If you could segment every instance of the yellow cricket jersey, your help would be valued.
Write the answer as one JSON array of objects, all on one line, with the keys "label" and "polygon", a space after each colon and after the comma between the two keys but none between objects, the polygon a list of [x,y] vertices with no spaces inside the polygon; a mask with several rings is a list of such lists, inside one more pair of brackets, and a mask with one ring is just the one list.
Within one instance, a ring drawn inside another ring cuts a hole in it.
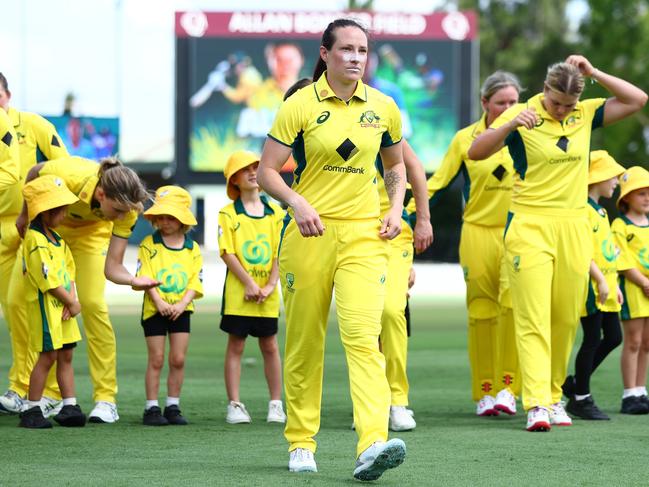
[{"label": "yellow cricket jersey", "polygon": [[[203,297],[202,274],[202,255],[198,244],[186,234],[183,247],[179,249],[167,247],[159,231],[155,231],[141,242],[139,249],[136,275],[150,277],[162,283],[157,290],[163,300],[170,304],[174,304],[181,300],[188,290],[195,290],[195,300]],[[157,309],[149,296],[145,292],[142,313],[142,320],[146,320],[157,313]],[[186,307],[186,311],[194,311],[193,301]]]},{"label": "yellow cricket jersey", "polygon": [[70,293],[75,274],[74,262],[70,249],[57,233],[53,233],[57,243],[51,242],[46,236],[42,227],[38,222],[32,222],[24,237],[23,246],[23,272],[25,276],[25,299],[27,304],[28,318],[31,328],[31,343],[39,351],[50,351],[60,349],[63,344],[76,342],[81,339],[77,323],[75,317],[62,322],[63,303],[48,291],[62,286]]},{"label": "yellow cricket jersey", "polygon": [[28,171],[36,163],[68,156],[68,153],[56,130],[52,124],[39,115],[27,112],[21,112],[13,108],[9,108],[8,115],[17,137],[20,165],[20,183],[13,186],[9,191],[0,193],[0,215],[17,215],[21,212],[23,200],[21,191]]},{"label": "yellow cricket jersey", "polygon": [[[468,158],[467,152],[476,137],[486,130],[486,117],[484,114],[480,120],[458,131],[452,140],[441,164],[432,177],[427,180],[429,203],[434,204],[448,187],[461,175],[464,179],[463,194],[466,206],[463,215],[464,221],[483,226],[504,227],[511,200],[513,170],[513,161],[506,146],[486,160],[474,161]],[[408,213],[413,213],[416,209],[414,198],[412,198],[407,208]]]},{"label": "yellow cricket jersey", "polygon": [[609,288],[609,296],[604,304],[599,303],[597,287],[593,279],[590,280],[586,304],[586,316],[595,314],[598,310],[608,312],[616,312],[621,309],[617,299],[617,266],[616,262],[618,255],[606,210],[593,200],[589,198],[588,212],[589,222],[592,230],[593,246],[594,253],[593,260],[597,266],[604,275]]},{"label": "yellow cricket jersey", "polygon": [[268,137],[292,149],[297,166],[294,172],[293,189],[305,198],[321,217],[339,219],[366,219],[379,217],[379,199],[376,187],[376,158],[381,147],[387,147],[399,142],[402,138],[400,113],[394,101],[389,97],[359,81],[352,97],[348,102],[339,99],[328,84],[325,73],[316,82],[298,91],[281,105]]},{"label": "yellow cricket jersey", "polygon": [[[282,221],[285,214],[282,208],[263,197],[264,215],[260,217],[248,215],[242,202],[238,199],[220,210],[218,218],[218,239],[221,256],[225,253],[235,255],[245,270],[261,288],[265,286],[269,279],[273,263],[277,259]],[[222,302],[222,315],[232,315],[262,317],[277,317],[279,313],[279,297],[277,287],[263,304],[243,300],[245,287],[235,274],[227,271]]]},{"label": "yellow cricket jersey", "polygon": [[520,103],[510,108],[494,121],[490,128],[498,128],[514,119],[525,108],[535,108],[538,120],[534,129],[530,130],[520,127],[508,135],[505,141],[513,160],[516,173],[514,177],[512,200],[512,209],[529,208],[577,209],[584,208],[587,200],[587,186],[591,133],[603,123],[605,99],[601,98],[584,100],[577,103],[572,112],[561,123],[552,118],[542,105],[543,93],[534,96],[525,103]]},{"label": "yellow cricket jersey", "polygon": [[617,261],[617,270],[622,271],[634,268],[638,269],[644,275],[649,277],[649,226],[639,226],[635,224],[624,215],[615,219],[612,224],[612,231],[615,244],[619,250],[619,255]]},{"label": "yellow cricket jersey", "polygon": [[12,187],[20,181],[20,161],[17,137],[8,115],[4,110],[0,109],[0,140],[0,215],[4,216],[8,212],[3,203],[6,191],[13,191]]},{"label": "yellow cricket jersey", "polygon": [[68,227],[76,228],[104,222],[107,229],[112,229],[112,234],[122,238],[129,238],[138,216],[136,211],[132,210],[124,216],[121,220],[109,221],[105,219],[98,204],[92,200],[98,181],[99,164],[90,160],[74,156],[70,156],[46,162],[40,172],[41,175],[52,174],[57,176],[64,180],[69,190],[78,197],[79,201],[69,206],[67,215],[62,225]]}]

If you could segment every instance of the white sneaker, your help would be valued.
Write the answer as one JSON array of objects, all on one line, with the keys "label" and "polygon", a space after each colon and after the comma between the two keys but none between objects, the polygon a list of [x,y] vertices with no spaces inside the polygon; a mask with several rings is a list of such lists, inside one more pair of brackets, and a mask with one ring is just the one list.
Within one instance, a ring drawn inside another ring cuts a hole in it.
[{"label": "white sneaker", "polygon": [[393,431],[407,431],[415,429],[416,423],[412,415],[408,414],[407,410],[405,406],[390,406],[389,424],[389,428]]},{"label": "white sneaker", "polygon": [[94,423],[114,423],[119,420],[119,416],[117,412],[116,404],[110,402],[104,401],[97,401],[93,410],[89,413],[88,421]]},{"label": "white sneaker", "polygon": [[359,455],[353,475],[357,480],[366,481],[370,481],[378,479],[386,470],[397,467],[404,461],[406,453],[406,445],[401,439],[393,439],[386,442],[376,442]]},{"label": "white sneaker", "polygon": [[23,404],[23,400],[15,391],[11,390],[7,390],[4,394],[0,396],[0,413],[11,414],[19,414],[22,410]]},{"label": "white sneaker", "polygon": [[290,472],[317,472],[317,468],[313,452],[304,448],[296,448],[290,452],[289,463],[288,467]]},{"label": "white sneaker", "polygon": [[542,431],[540,432],[550,431],[551,427],[550,418],[548,411],[544,408],[540,407],[536,407],[528,411],[527,425],[526,426],[527,431]]},{"label": "white sneaker", "polygon": [[501,412],[503,412],[509,415],[516,415],[516,398],[510,391],[506,389],[502,389],[497,395],[495,399],[495,409]]},{"label": "white sneaker", "polygon": [[244,404],[240,402],[230,401],[227,407],[227,411],[226,422],[232,424],[251,423],[251,418],[249,414],[246,409]]},{"label": "white sneaker", "polygon": [[405,409],[405,410],[410,416],[414,418],[415,415],[413,410],[408,408]]},{"label": "white sneaker", "polygon": [[476,414],[479,416],[499,416],[499,411],[495,407],[496,402],[494,397],[490,395],[486,395],[477,403],[476,410]]},{"label": "white sneaker", "polygon": [[268,408],[267,422],[278,423],[286,423],[286,415],[283,410],[282,401],[280,400],[270,400]]},{"label": "white sneaker", "polygon": [[40,406],[44,417],[47,418],[52,417],[58,414],[61,410],[63,406],[62,400],[57,399],[45,396],[42,396],[40,403]]},{"label": "white sneaker", "polygon": [[550,424],[560,426],[572,426],[572,420],[566,412],[562,403],[558,402],[559,403],[552,404],[550,408],[549,419],[550,417]]}]

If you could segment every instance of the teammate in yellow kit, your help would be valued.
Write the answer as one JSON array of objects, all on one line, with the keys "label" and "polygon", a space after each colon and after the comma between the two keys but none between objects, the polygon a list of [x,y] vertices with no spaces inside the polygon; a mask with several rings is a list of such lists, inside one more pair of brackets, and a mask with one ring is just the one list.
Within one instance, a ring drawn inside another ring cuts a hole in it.
[{"label": "teammate in yellow kit", "polygon": [[590,393],[590,377],[608,354],[620,344],[622,340],[619,316],[620,304],[624,300],[618,285],[616,260],[617,256],[607,212],[598,202],[601,197],[610,198],[617,186],[618,178],[625,170],[605,150],[591,151],[588,184],[588,213],[593,242],[593,256],[590,264],[588,292],[584,311],[581,318],[583,340],[575,360],[575,376],[568,376],[562,387],[563,392],[569,399],[565,409],[572,415],[589,420],[609,420],[608,416],[597,407]]},{"label": "teammate in yellow kit", "polygon": [[252,419],[240,398],[241,361],[248,334],[258,339],[264,362],[264,369],[270,397],[268,407],[267,422],[286,423],[286,418],[281,399],[281,361],[276,337],[278,329],[279,297],[277,286],[279,280],[278,253],[281,224],[285,213],[277,204],[269,202],[266,197],[260,195],[256,176],[259,159],[258,155],[248,151],[236,151],[229,157],[224,172],[226,179],[227,193],[232,202],[219,211],[219,225],[218,234],[220,255],[228,270],[224,287],[220,329],[229,334],[224,367],[226,391],[228,400],[226,421],[231,424],[250,423]]},{"label": "teammate in yellow kit", "polygon": [[[153,206],[144,212],[144,216],[154,225],[155,231],[140,243],[136,276],[146,276],[161,282],[160,287],[147,289],[144,298],[141,320],[147,345],[148,359],[145,381],[146,401],[142,424],[149,426],[178,425],[188,425],[180,410],[180,394],[184,379],[184,367],[190,332],[190,316],[194,310],[193,300],[202,297],[202,258],[199,245],[187,234],[197,222],[190,209],[192,200],[188,192],[179,187],[169,185],[158,188]],[[159,408],[158,399],[160,374],[164,363],[166,334],[169,334],[169,369],[167,381],[167,397],[164,412]]]},{"label": "teammate in yellow kit", "polygon": [[[368,42],[366,31],[353,20],[339,19],[329,24],[323,35],[319,61],[314,74],[314,84],[298,91],[282,105],[264,146],[258,174],[259,183],[268,193],[290,206],[283,230],[279,261],[286,310],[287,330],[284,374],[288,417],[285,435],[290,444],[289,471],[316,471],[314,437],[319,430],[325,332],[331,296],[335,289],[339,328],[348,363],[355,424],[359,439],[354,477],[361,480],[377,479],[386,469],[398,466],[405,458],[405,445],[400,439],[387,440],[390,393],[385,373],[385,360],[378,346],[385,292],[388,242],[400,232],[405,175],[402,153],[400,115],[393,100],[361,82],[367,58]],[[385,185],[393,207],[381,219],[374,164],[379,151],[383,160]],[[297,162],[292,190],[285,184],[278,171],[292,153]]]},{"label": "teammate in yellow kit", "polygon": [[[15,142],[19,154],[18,181],[0,195],[0,275],[10,276],[15,265],[21,261],[21,240],[16,230],[15,221],[21,210],[23,202],[21,191],[24,180],[28,170],[39,161],[68,156],[67,151],[53,125],[37,114],[19,111],[10,106],[11,95],[6,77],[0,72],[0,111],[6,112],[15,132]],[[29,375],[37,355],[29,350],[29,335],[24,302],[23,280],[12,283],[8,278],[0,280],[0,303],[9,328],[12,348],[12,363],[9,373],[9,388],[0,398],[0,411],[19,412],[21,407],[21,397],[26,395],[29,384]],[[42,404],[47,417],[56,414],[61,408],[59,387],[56,382],[56,371],[54,366],[45,386]]]},{"label": "teammate in yellow kit", "polygon": [[80,312],[80,305],[76,297],[74,263],[68,246],[53,229],[61,223],[65,217],[67,206],[78,200],[61,179],[54,176],[45,176],[25,185],[23,191],[28,211],[30,225],[24,237],[22,261],[25,275],[24,298],[27,304],[31,349],[38,353],[38,359],[31,371],[27,405],[20,415],[20,426],[28,428],[49,428],[53,425],[43,416],[41,401],[46,379],[54,363],[58,365],[56,375],[63,397],[63,408],[54,418],[61,426],[84,426],[86,418],[76,401],[72,360],[73,351],[81,337],[78,325],[74,316]]},{"label": "teammate in yellow kit", "polygon": [[[148,277],[131,275],[122,263],[128,240],[143,202],[149,197],[137,175],[115,158],[107,158],[98,163],[78,157],[68,157],[37,164],[29,170],[26,181],[30,181],[41,175],[54,175],[62,179],[71,191],[78,196],[79,201],[69,207],[67,216],[57,230],[70,247],[77,270],[77,287],[87,341],[91,380],[93,384],[93,398],[96,403],[89,416],[89,422],[110,423],[119,420],[115,401],[117,392],[116,369],[116,351],[115,336],[109,318],[104,296],[105,280],[102,275],[116,284],[130,285],[133,289],[144,289],[156,286],[158,282]],[[26,212],[24,208],[16,223],[19,233],[24,234],[26,221]],[[22,278],[20,266],[13,266],[12,282]]]},{"label": "teammate in yellow kit", "polygon": [[[507,110],[473,143],[467,155],[474,160],[484,159],[507,145],[512,156],[515,172],[511,207],[505,234],[505,250],[510,283],[523,392],[523,405],[528,414],[527,430],[532,431],[548,431],[552,425],[570,425],[571,421],[560,401],[568,363],[580,314],[586,297],[588,268],[593,253],[586,210],[588,167],[592,130],[618,121],[641,109],[648,98],[642,90],[625,81],[594,68],[584,56],[573,55],[548,69],[543,92]],[[584,77],[590,77],[612,93],[612,98],[579,101],[584,85]]]},{"label": "teammate in yellow kit", "polygon": [[444,190],[461,174],[464,179],[465,206],[459,253],[467,288],[467,305],[469,318],[468,343],[472,382],[472,395],[478,416],[496,416],[501,411],[511,415],[516,413],[516,396],[520,391],[517,354],[514,335],[513,318],[506,273],[502,240],[511,198],[513,164],[510,154],[504,147],[484,161],[473,161],[466,154],[474,139],[487,129],[506,110],[517,103],[521,89],[518,79],[510,73],[498,71],[486,78],[481,89],[481,102],[484,112],[480,120],[459,131],[455,136],[439,168],[428,182],[428,195],[433,205]]},{"label": "teammate in yellow kit", "polygon": [[649,171],[639,166],[634,166],[625,171],[620,178],[620,194],[617,203],[621,216],[615,219],[612,225],[612,229],[616,244],[620,251],[618,262],[618,269],[620,276],[620,285],[624,298],[621,312],[624,334],[621,358],[621,368],[624,389],[620,413],[629,414],[649,414],[649,403],[646,386],[649,357],[649,259],[646,252],[649,246]]},{"label": "teammate in yellow kit", "polygon": [[[409,384],[407,374],[408,333],[406,315],[407,297],[413,260],[413,243],[415,252],[421,253],[432,244],[433,234],[427,197],[424,168],[405,138],[402,143],[404,160],[408,180],[411,184],[414,200],[418,202],[417,209],[417,220],[413,231],[405,221],[402,225],[402,231],[396,238],[390,241],[384,308],[382,313],[380,338],[381,348],[386,360],[386,375],[391,393],[389,428],[394,431],[405,431],[414,429],[416,425],[412,411],[407,409],[409,402]],[[383,179],[383,167],[379,158],[377,167],[380,178],[378,183],[381,215],[390,210],[390,202]]]},{"label": "teammate in yellow kit", "polygon": [[7,114],[4,112],[0,114],[0,197],[18,182],[20,177],[19,170],[19,160],[18,143],[15,131]]}]

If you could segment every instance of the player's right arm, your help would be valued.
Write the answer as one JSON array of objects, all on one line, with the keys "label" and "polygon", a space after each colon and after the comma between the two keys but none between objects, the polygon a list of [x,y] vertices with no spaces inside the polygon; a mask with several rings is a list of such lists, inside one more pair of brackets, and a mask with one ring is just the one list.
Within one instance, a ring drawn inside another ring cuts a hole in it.
[{"label": "player's right arm", "polygon": [[470,160],[484,160],[502,149],[509,134],[521,127],[531,130],[535,127],[537,120],[537,116],[534,109],[522,109],[520,104],[511,107],[498,117],[490,127],[474,140],[467,154]]}]

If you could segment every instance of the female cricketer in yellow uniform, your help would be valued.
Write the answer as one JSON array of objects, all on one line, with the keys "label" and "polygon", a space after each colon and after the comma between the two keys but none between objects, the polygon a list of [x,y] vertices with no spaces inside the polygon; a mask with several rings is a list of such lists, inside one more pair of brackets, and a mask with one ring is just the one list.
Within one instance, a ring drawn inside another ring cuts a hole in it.
[{"label": "female cricketer in yellow uniform", "polygon": [[[414,232],[407,223],[407,213],[403,214],[404,220],[401,233],[389,242],[390,246],[386,284],[384,309],[382,314],[380,339],[381,349],[386,359],[386,375],[391,393],[389,428],[394,431],[405,431],[414,429],[417,425],[412,413],[406,409],[409,404],[409,384],[407,374],[407,357],[408,343],[407,322],[405,314],[409,284],[409,278],[413,260],[413,251],[422,252],[432,243],[433,234],[428,204],[424,168],[405,138],[402,142],[404,163],[406,167],[407,178],[411,185],[414,199],[420,203],[417,207],[417,219]],[[386,214],[392,205],[384,184],[382,163],[379,156],[377,161],[380,214]]]},{"label": "female cricketer in yellow uniform", "polygon": [[[38,162],[68,156],[67,151],[53,125],[42,117],[34,113],[22,112],[10,107],[11,94],[6,77],[0,72],[0,111],[6,112],[15,133],[15,144],[19,153],[18,180],[6,191],[0,192],[0,275],[10,276],[14,265],[21,260],[21,240],[16,229],[15,222],[22,209],[23,199],[21,192],[24,180],[29,169]],[[9,373],[9,383],[7,391],[0,397],[0,411],[19,412],[21,407],[21,398],[27,394],[29,383],[29,374],[38,354],[29,351],[29,334],[25,307],[21,304],[24,300],[23,280],[10,284],[9,278],[0,280],[0,304],[9,328],[12,348],[12,363]],[[60,394],[54,369],[48,378],[44,392],[43,403],[48,415],[55,412],[55,407],[60,404]]]},{"label": "female cricketer in yellow uniform", "polygon": [[[80,201],[68,207],[68,214],[57,230],[70,247],[77,270],[77,287],[87,341],[91,380],[93,384],[93,398],[96,404],[89,416],[89,421],[99,423],[112,423],[119,419],[115,402],[117,390],[116,369],[116,343],[104,296],[105,277],[118,284],[130,285],[133,289],[143,289],[155,286],[158,282],[146,276],[133,277],[123,265],[124,252],[139,212],[148,195],[138,176],[115,158],[107,158],[98,163],[78,157],[68,157],[38,164],[30,169],[26,180],[30,181],[41,175],[52,174],[62,179]],[[24,232],[26,216],[24,209],[16,223],[20,233]],[[12,281],[22,278],[21,271],[14,265]]]},{"label": "female cricketer in yellow uniform", "polygon": [[[548,69],[543,92],[507,110],[473,143],[467,155],[474,160],[484,159],[507,145],[514,161],[515,172],[511,208],[505,235],[505,246],[522,380],[523,405],[528,414],[527,430],[532,431],[548,431],[552,425],[570,425],[571,421],[560,401],[569,358],[586,294],[592,247],[586,209],[589,155],[592,130],[615,122],[641,109],[648,98],[642,90],[625,81],[594,68],[584,56],[574,55]],[[611,98],[579,101],[584,85],[584,76],[594,79],[613,94]]]},{"label": "female cricketer in yellow uniform", "polygon": [[[361,81],[367,59],[368,38],[365,30],[353,20],[339,19],[329,24],[323,35],[319,61],[314,74],[315,83],[298,91],[281,106],[263,150],[258,173],[258,182],[270,195],[289,204],[289,214],[283,229],[279,261],[286,313],[285,386],[288,417],[285,435],[290,444],[289,471],[316,471],[314,438],[319,428],[326,325],[332,294],[335,290],[339,327],[348,364],[356,430],[359,436],[354,477],[361,480],[376,480],[386,469],[398,466],[405,458],[405,443],[396,439],[387,441],[390,392],[385,373],[385,360],[378,347],[384,301],[387,266],[388,241],[400,233],[405,187],[405,172],[402,155],[400,114],[394,101]],[[391,210],[380,219],[375,162],[379,151],[383,160],[385,185],[392,204]],[[278,172],[292,152],[297,163],[292,189],[285,184]]]},{"label": "female cricketer in yellow uniform", "polygon": [[[474,139],[487,129],[506,110],[517,103],[521,89],[518,79],[511,73],[497,71],[486,78],[481,89],[481,102],[484,112],[480,120],[457,132],[439,168],[428,182],[428,194],[432,205],[460,174],[464,179],[463,191],[465,202],[459,252],[467,288],[466,295],[469,319],[468,342],[472,381],[472,395],[478,416],[495,416],[501,411],[511,415],[516,413],[516,396],[521,392],[518,374],[518,359],[515,342],[512,310],[504,261],[503,234],[511,199],[513,162],[507,149],[503,147],[484,161],[473,161],[466,154]],[[412,204],[407,208],[410,213],[414,208]]]}]

